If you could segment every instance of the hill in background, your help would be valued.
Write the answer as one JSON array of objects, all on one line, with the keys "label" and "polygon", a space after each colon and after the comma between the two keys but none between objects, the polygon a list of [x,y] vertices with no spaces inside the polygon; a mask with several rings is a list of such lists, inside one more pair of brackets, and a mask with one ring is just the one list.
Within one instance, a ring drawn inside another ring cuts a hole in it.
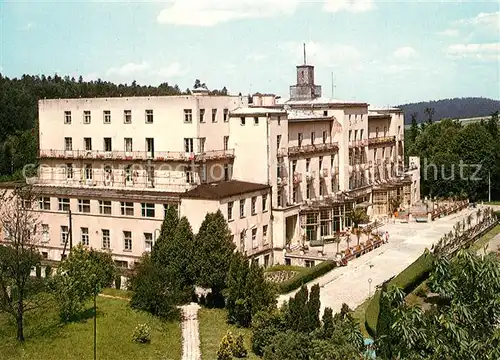
[{"label": "hill in background", "polygon": [[421,102],[416,103],[404,104],[396,107],[403,109],[405,116],[405,124],[411,124],[411,113],[417,113],[417,122],[420,123],[427,120],[427,116],[425,113],[425,108],[433,108],[434,110],[433,120],[437,121],[443,118],[451,118],[456,119],[480,117],[485,116],[489,116],[496,111],[500,111],[500,101],[486,98],[476,97],[469,97],[465,98],[443,99],[442,100]]}]

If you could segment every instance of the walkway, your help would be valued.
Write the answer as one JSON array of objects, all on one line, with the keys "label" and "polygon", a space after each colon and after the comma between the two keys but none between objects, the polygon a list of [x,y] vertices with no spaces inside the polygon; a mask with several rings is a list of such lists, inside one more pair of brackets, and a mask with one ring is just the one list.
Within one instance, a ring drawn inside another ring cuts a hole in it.
[{"label": "walkway", "polygon": [[201,360],[200,345],[199,332],[198,315],[199,305],[195,303],[191,303],[191,304],[180,307],[182,314],[183,319],[182,326],[183,347],[183,351],[182,360]]},{"label": "walkway", "polygon": [[[440,239],[442,235],[453,229],[453,225],[459,220],[463,219],[470,213],[476,214],[477,209],[471,210],[463,210],[458,213],[427,223],[385,224],[380,230],[389,231],[390,237],[390,242],[362,256],[349,262],[346,267],[337,268],[308,284],[309,287],[315,284],[319,284],[321,288],[320,292],[322,311],[326,307],[330,307],[336,312],[340,311],[342,303],[346,303],[352,310],[361,304],[373,293],[376,287],[399,273],[416,260],[423,252],[425,248],[429,248]],[[279,304],[293,296],[296,291],[279,297]]]}]

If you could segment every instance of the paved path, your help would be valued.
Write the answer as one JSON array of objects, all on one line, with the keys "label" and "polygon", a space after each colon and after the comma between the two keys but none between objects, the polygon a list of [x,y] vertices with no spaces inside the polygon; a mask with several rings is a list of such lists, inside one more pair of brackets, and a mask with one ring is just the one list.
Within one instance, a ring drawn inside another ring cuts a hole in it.
[{"label": "paved path", "polygon": [[191,304],[180,307],[183,316],[182,329],[183,347],[183,351],[182,360],[201,360],[200,345],[199,333],[198,316],[199,305],[195,303],[191,303]]},{"label": "paved path", "polygon": [[[442,235],[452,230],[455,223],[464,218],[470,213],[476,214],[476,209],[462,211],[429,223],[386,224],[380,229],[389,231],[390,237],[390,242],[362,256],[349,262],[346,267],[337,268],[308,284],[309,287],[315,284],[319,284],[321,288],[320,294],[321,298],[322,312],[326,306],[331,308],[336,312],[340,311],[342,303],[346,303],[350,308],[354,309],[365,301],[374,291],[376,286],[380,284],[399,273],[416,260],[423,252],[425,248],[429,248],[440,239]],[[278,300],[280,304],[294,295],[296,291],[289,294],[281,295]],[[372,279],[371,286],[367,280]]]}]

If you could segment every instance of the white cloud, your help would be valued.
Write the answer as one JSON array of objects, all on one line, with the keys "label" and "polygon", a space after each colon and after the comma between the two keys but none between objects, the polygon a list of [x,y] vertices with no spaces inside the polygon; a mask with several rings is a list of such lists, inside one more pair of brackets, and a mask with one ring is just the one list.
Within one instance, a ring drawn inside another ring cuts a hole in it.
[{"label": "white cloud", "polygon": [[149,64],[147,62],[143,62],[138,64],[131,62],[119,67],[113,67],[107,70],[106,74],[109,76],[118,75],[116,76],[125,77],[133,76],[135,75],[145,73],[143,72],[149,68]]},{"label": "white cloud", "polygon": [[499,12],[487,13],[479,13],[476,17],[472,18],[460,20],[456,23],[464,25],[471,25],[500,32],[500,10]]},{"label": "white cloud", "polygon": [[[352,65],[361,59],[361,54],[354,46],[343,44],[329,44],[310,41],[311,42],[306,43],[307,63],[325,66],[337,66],[343,64],[348,64]],[[281,46],[292,55],[295,63],[303,63],[303,43],[287,43]]]},{"label": "white cloud", "polygon": [[416,52],[412,47],[408,46],[404,46],[406,47],[402,47],[394,51],[393,55],[397,58],[403,59],[407,59],[412,57],[416,55]]},{"label": "white cloud", "polygon": [[254,18],[266,18],[283,15],[289,15],[294,13],[301,0],[209,0],[173,0],[172,4],[167,8],[163,9],[157,17],[157,22],[179,25],[202,26],[214,26],[218,24],[236,20]]},{"label": "white cloud", "polygon": [[457,29],[453,29],[449,28],[451,29],[446,29],[442,31],[437,33],[438,35],[451,37],[455,37],[459,35],[459,31]]},{"label": "white cloud", "polygon": [[345,11],[355,13],[364,12],[369,11],[375,8],[373,0],[325,0],[324,11],[336,13],[335,12]]},{"label": "white cloud", "polygon": [[486,43],[482,44],[474,43],[469,44],[454,44],[449,46],[446,50],[447,54],[451,57],[456,58],[472,58],[484,60],[500,60],[500,43]]},{"label": "white cloud", "polygon": [[167,81],[176,77],[182,77],[188,73],[188,69],[183,67],[179,62],[174,62],[167,66],[163,67],[153,67],[148,62],[142,61],[144,62],[137,63],[131,62],[119,67],[112,67],[106,71],[106,75],[111,78],[121,81],[128,81],[135,80],[146,83],[159,82]]}]

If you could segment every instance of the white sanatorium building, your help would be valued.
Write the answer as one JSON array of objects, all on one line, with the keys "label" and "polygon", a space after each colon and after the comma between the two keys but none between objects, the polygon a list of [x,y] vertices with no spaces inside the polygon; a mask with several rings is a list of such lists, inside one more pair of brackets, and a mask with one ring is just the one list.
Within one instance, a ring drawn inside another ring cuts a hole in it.
[{"label": "white sanatorium building", "polygon": [[[393,108],[372,110],[367,103],[343,101],[321,97],[321,87],[314,84],[314,67],[309,65],[297,66],[297,84],[290,87],[290,100],[281,102],[273,95],[254,94],[252,105],[245,96],[211,96],[203,89],[194,90],[193,95],[146,97],[39,100],[39,137],[41,166],[38,177],[30,180],[41,195],[38,208],[42,225],[41,250],[44,258],[57,261],[61,259],[65,242],[69,235],[68,215],[71,209],[73,242],[111,251],[116,262],[127,269],[146,251],[150,251],[159,232],[165,211],[170,206],[177,207],[180,216],[187,216],[196,234],[206,214],[220,209],[228,221],[237,248],[262,265],[290,263],[292,251],[297,245],[328,238],[350,225],[348,215],[355,206],[364,206],[371,217],[387,216],[390,198],[399,196],[406,207],[420,199],[418,178],[403,175],[404,121],[402,110]],[[311,265],[306,252],[302,258],[293,257],[294,263]]]}]

